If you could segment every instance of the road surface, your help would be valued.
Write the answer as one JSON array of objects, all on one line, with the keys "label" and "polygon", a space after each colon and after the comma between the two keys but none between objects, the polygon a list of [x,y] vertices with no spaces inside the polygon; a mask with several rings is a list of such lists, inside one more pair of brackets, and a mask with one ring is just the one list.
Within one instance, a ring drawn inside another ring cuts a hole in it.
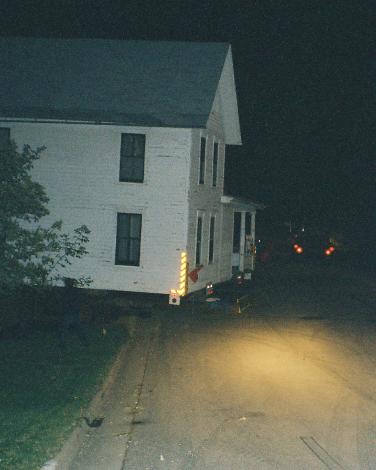
[{"label": "road surface", "polygon": [[92,431],[72,466],[72,470],[85,469],[128,470],[181,469],[194,470],[349,469],[376,469],[376,315],[371,280],[343,269],[324,265],[293,266],[261,269],[259,278],[238,293],[238,297],[249,295],[241,300],[241,313],[226,304],[218,309],[173,307],[158,315],[143,320],[143,326],[134,340],[114,393],[104,412],[106,416],[102,426]]}]

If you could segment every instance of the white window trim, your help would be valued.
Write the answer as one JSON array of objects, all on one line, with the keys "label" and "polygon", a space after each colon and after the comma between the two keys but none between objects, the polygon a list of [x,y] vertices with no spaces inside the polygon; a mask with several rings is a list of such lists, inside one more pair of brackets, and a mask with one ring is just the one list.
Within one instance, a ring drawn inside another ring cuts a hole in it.
[{"label": "white window trim", "polygon": [[120,181],[120,161],[121,155],[119,151],[119,155],[118,172],[116,179],[114,181],[117,185],[121,186],[128,185],[147,185],[148,183],[149,170],[148,168],[149,160],[148,156],[149,148],[149,135],[146,129],[140,129],[136,128],[134,129],[129,129],[121,130],[119,136],[120,141],[119,144],[119,148],[121,151],[121,144],[122,134],[137,134],[144,135],[145,137],[144,163],[144,178],[142,182],[124,181]]},{"label": "white window trim", "polygon": [[[213,137],[212,152],[212,171],[211,186],[214,188],[218,188],[219,178],[219,173],[220,153],[220,141],[215,137]],[[216,184],[214,187],[214,156],[215,144],[217,144],[217,159],[216,178]]]},{"label": "white window trim", "polygon": [[[112,265],[114,269],[124,270],[128,269],[135,270],[143,268],[144,235],[145,234],[144,227],[144,220],[146,220],[146,211],[144,207],[126,207],[118,205],[120,206],[115,206],[114,211],[112,217],[113,222],[112,229],[113,236],[112,237],[113,242],[112,251],[114,254]],[[141,237],[141,245],[140,254],[139,265],[136,266],[134,265],[116,264],[116,254],[117,232],[117,213],[130,213],[139,214],[142,216]]]},{"label": "white window trim", "polygon": [[[204,241],[204,237],[205,229],[204,231],[206,217],[205,216],[205,211],[201,210],[198,210],[196,215],[195,234],[195,247],[194,262],[195,266],[202,265],[203,265],[203,259],[204,255],[203,251]],[[200,216],[202,220],[201,230],[201,234],[200,253],[200,263],[198,264],[196,263],[197,257],[197,236],[198,220]]]},{"label": "white window trim", "polygon": [[[224,184],[225,172],[225,168],[226,150],[226,146],[224,141],[220,141],[219,144],[219,145],[222,150],[222,163],[221,161],[222,169],[222,177],[221,186],[223,189]],[[220,155],[220,152],[219,153]]]},{"label": "white window trim", "polygon": [[[217,214],[215,213],[210,213],[209,215],[209,219],[208,238],[208,251],[207,255],[208,265],[212,265],[215,264],[216,259],[215,254],[215,245],[217,222]],[[213,258],[211,262],[210,260],[210,229],[211,219],[214,218],[214,223],[213,242]]]},{"label": "white window trim", "polygon": [[[207,153],[208,147],[208,138],[206,135],[200,134],[199,147],[198,171],[198,185],[202,186],[206,185],[205,184],[207,173],[207,167],[208,151]],[[205,138],[205,157],[203,171],[203,180],[202,184],[200,181],[201,173],[201,140]]]}]

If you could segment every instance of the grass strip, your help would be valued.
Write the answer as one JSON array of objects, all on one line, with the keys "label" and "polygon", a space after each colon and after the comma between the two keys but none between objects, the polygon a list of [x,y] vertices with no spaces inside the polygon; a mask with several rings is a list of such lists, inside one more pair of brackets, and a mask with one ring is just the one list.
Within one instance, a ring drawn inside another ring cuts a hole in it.
[{"label": "grass strip", "polygon": [[0,367],[0,469],[27,470],[39,469],[44,463],[55,455],[80,419],[81,410],[86,408],[104,380],[120,347],[126,340],[126,330],[120,326],[112,324],[106,328],[108,333],[103,336],[101,327],[94,325],[86,325],[85,331],[88,341],[88,345],[82,345],[74,333],[68,335],[63,348],[59,345],[56,331],[32,331],[24,338],[1,340],[0,345],[1,362]]}]

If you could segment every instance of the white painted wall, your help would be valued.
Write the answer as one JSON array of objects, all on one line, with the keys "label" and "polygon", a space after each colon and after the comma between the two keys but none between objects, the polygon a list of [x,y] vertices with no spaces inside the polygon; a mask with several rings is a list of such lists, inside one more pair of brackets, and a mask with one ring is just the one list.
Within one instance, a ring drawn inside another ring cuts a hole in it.
[{"label": "white painted wall", "polygon": [[[214,105],[216,108],[215,117],[222,133],[221,136],[226,143],[230,145],[241,145],[241,137],[237,101],[232,54],[231,45],[227,54],[216,92],[216,97]],[[212,129],[211,124],[211,117],[210,115],[207,127],[208,129]],[[218,133],[219,128],[213,129]]]},{"label": "white painted wall", "polygon": [[[230,54],[227,58],[208,121],[206,129],[179,129],[60,123],[16,122],[0,121],[0,126],[10,127],[12,137],[20,147],[25,144],[48,147],[33,169],[33,177],[45,187],[50,200],[49,207],[51,214],[42,220],[45,225],[59,219],[63,219],[64,231],[70,232],[81,224],[86,224],[91,231],[88,247],[89,254],[81,260],[76,260],[64,275],[79,276],[91,276],[93,280],[92,288],[144,292],[167,293],[178,286],[181,250],[188,251],[189,270],[195,269],[196,232],[198,211],[203,215],[202,256],[202,269],[197,283],[189,283],[189,292],[202,288],[210,281],[216,283],[231,278],[231,264],[233,225],[233,210],[220,203],[224,185],[225,147],[226,139],[224,121],[229,98],[226,94],[226,84],[233,86],[232,58]],[[116,222],[118,212],[142,213],[142,232],[140,266],[115,266]],[[144,183],[119,183],[120,145],[122,132],[146,134],[145,167]],[[199,156],[201,135],[207,139],[206,154],[205,185],[199,185]],[[213,263],[209,264],[209,227],[211,215],[215,217],[214,256]],[[213,153],[214,141],[219,143],[218,156],[217,185],[213,188]],[[238,116],[235,107],[232,114]],[[239,131],[234,128],[234,136]]]},{"label": "white painted wall", "polygon": [[[202,250],[201,262],[203,266],[199,273],[199,280],[195,283],[189,280],[189,292],[204,288],[207,282],[219,283],[231,277],[232,230],[233,220],[229,221],[229,216],[220,199],[223,194],[225,159],[225,140],[224,136],[220,95],[217,91],[207,125],[207,129],[192,129],[192,141],[191,152],[189,202],[188,229],[188,243],[187,247],[190,270],[195,268],[196,241],[197,219],[199,212],[203,217]],[[206,153],[205,184],[198,184],[199,176],[199,165],[200,143],[201,137],[207,138]],[[215,216],[214,259],[212,264],[208,264],[209,250],[209,226],[211,216]],[[218,157],[218,166],[217,187],[212,187],[213,175],[213,150],[214,142],[219,142]],[[231,227],[227,227],[229,222]]]},{"label": "white painted wall", "polygon": [[[94,281],[91,288],[166,293],[178,286],[180,251],[186,249],[188,212],[188,180],[191,142],[191,131],[182,129],[148,128],[97,125],[50,123],[18,123],[0,122],[0,127],[11,127],[11,135],[20,147],[26,143],[34,148],[43,145],[47,148],[33,169],[33,177],[45,187],[50,200],[49,207],[51,214],[43,220],[44,225],[62,218],[64,231],[69,232],[81,224],[86,224],[91,231],[88,247],[89,255],[73,263],[67,274],[75,276],[91,276]],[[140,267],[115,266],[116,226],[117,212],[137,212],[143,214]],[[120,141],[122,132],[146,133],[145,183],[119,183]]]}]

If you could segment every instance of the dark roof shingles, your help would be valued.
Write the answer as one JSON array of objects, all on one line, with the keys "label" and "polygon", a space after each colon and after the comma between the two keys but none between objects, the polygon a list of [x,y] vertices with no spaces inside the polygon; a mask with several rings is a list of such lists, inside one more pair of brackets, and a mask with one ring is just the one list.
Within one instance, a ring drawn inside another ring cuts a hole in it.
[{"label": "dark roof shingles", "polygon": [[120,124],[183,127],[205,127],[211,108],[229,45],[222,43],[201,43],[153,41],[127,41],[78,39],[0,38],[0,116],[5,117],[78,120],[116,123]]}]

